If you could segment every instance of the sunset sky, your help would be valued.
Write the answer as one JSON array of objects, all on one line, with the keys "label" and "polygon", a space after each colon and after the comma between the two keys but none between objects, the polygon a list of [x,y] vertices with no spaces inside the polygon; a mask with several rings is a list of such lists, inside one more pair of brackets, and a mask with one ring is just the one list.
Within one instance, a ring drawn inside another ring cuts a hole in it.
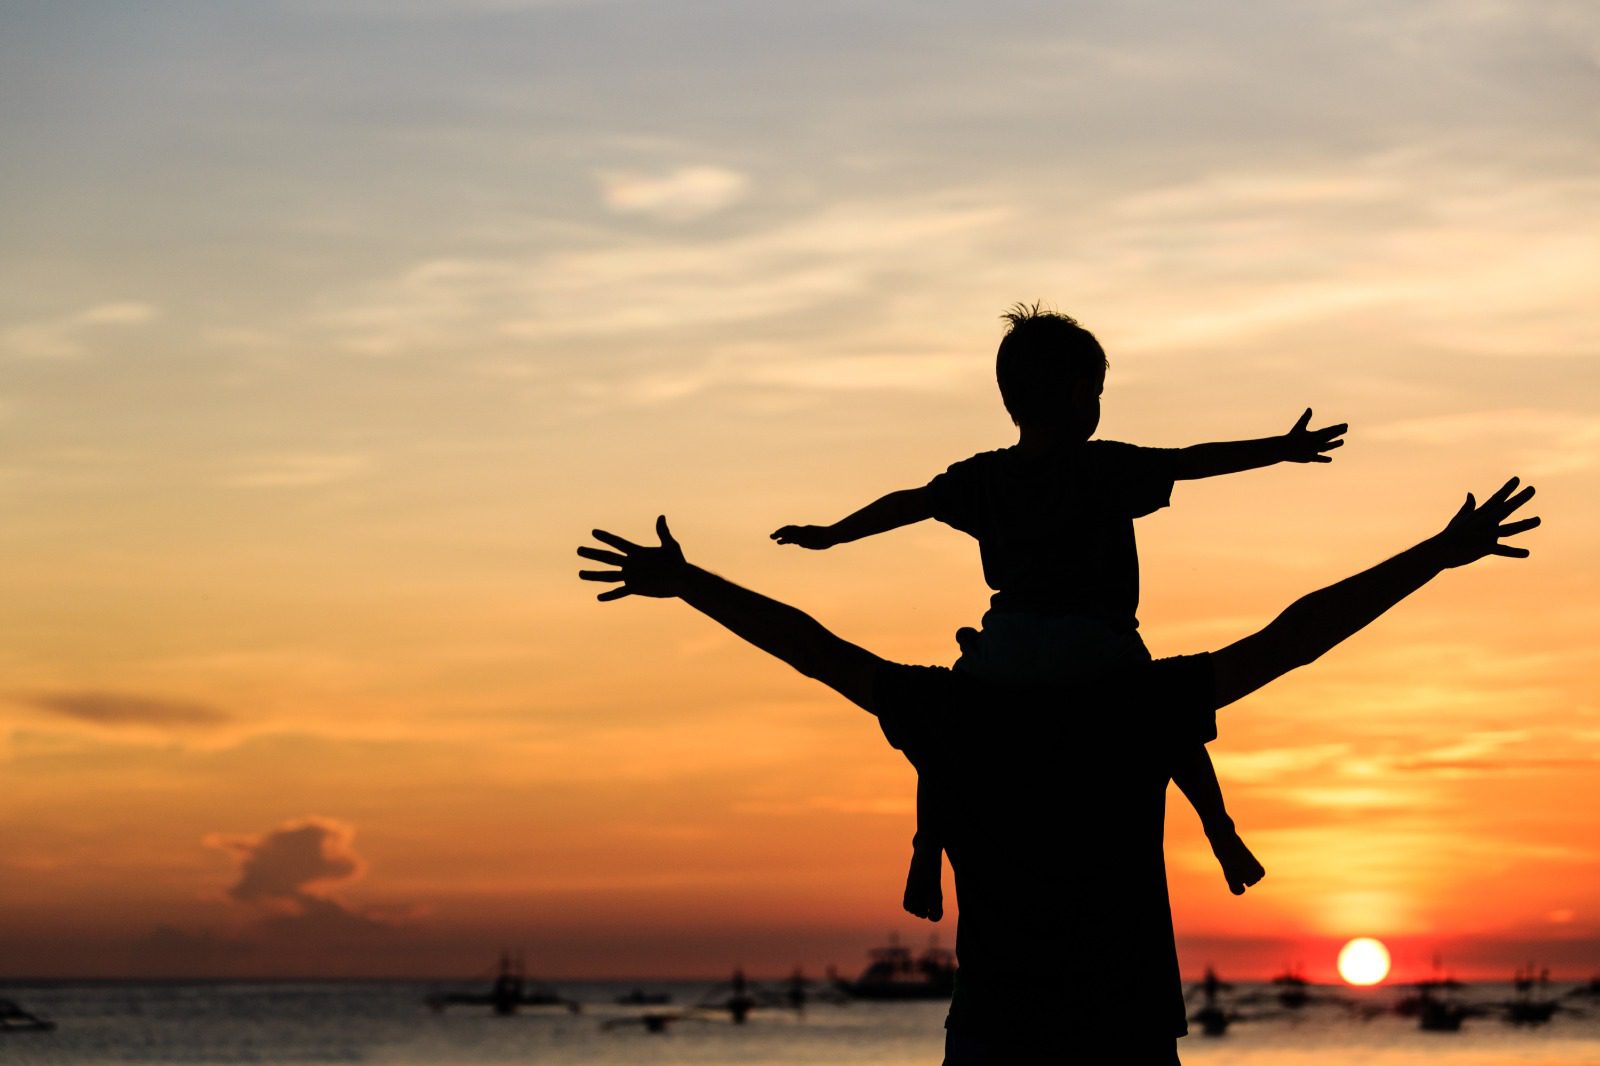
[{"label": "sunset sky", "polygon": [[665,512],[694,560],[808,610],[845,636],[902,661],[947,664],[987,601],[973,541],[932,523],[819,554],[770,543],[779,524],[827,521],[1015,437],[992,381],[1001,310],[1037,298],[1082,318],[1111,355],[1101,436],[1163,447],[1284,432],[1305,406],[1352,429],[1332,466],[1286,466],[1178,488],[1171,508],[1140,522],[1144,637],[1157,655],[1214,649],[1256,628],[1291,600],[1436,531],[1462,498],[1519,474],[1539,487],[1532,559],[1453,572],[1322,662],[1225,712],[1212,754],[1237,823],[1270,872],[1245,898],[1231,897],[1181,796],[1169,800],[1168,861],[1183,967],[1263,977],[1292,962],[1331,979],[1337,945],[1362,934],[1388,942],[1399,978],[1427,973],[1436,954],[1459,975],[1504,978],[1528,960],[1585,979],[1600,966],[1600,9],[1584,0],[1341,0],[1331,3],[628,2],[601,0],[13,0],[0,25],[0,975],[473,974],[509,946],[549,975],[691,975],[856,965],[891,930],[918,944],[929,929],[899,911],[915,778],[868,717],[672,603],[595,604],[572,551],[596,525],[638,538]]}]

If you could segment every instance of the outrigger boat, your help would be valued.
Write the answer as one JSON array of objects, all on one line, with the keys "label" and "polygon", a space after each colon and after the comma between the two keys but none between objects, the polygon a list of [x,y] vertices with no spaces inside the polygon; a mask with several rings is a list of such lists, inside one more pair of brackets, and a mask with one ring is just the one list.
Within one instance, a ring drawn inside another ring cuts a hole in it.
[{"label": "outrigger boat", "polygon": [[1443,997],[1439,994],[1453,992],[1466,986],[1449,975],[1442,976],[1441,960],[1435,955],[1433,962],[1434,978],[1415,983],[1413,994],[1404,997],[1394,1006],[1397,1014],[1417,1017],[1419,1030],[1433,1032],[1455,1032],[1460,1030],[1464,1019],[1483,1012],[1476,1008],[1470,1008],[1450,998]]},{"label": "outrigger boat", "polygon": [[873,1000],[927,1000],[948,999],[953,995],[957,968],[954,954],[937,946],[936,940],[919,957],[900,944],[892,935],[889,944],[871,951],[869,965],[854,982],[835,978],[836,988],[854,998]]},{"label": "outrigger boat", "polygon": [[486,992],[473,993],[457,992],[434,993],[427,998],[428,1005],[435,1011],[441,1011],[450,1006],[490,1006],[497,1015],[512,1015],[521,1007],[559,1006],[574,1014],[581,1012],[581,1004],[562,996],[549,986],[541,983],[530,983],[526,977],[521,957],[513,959],[510,953],[503,953],[500,959],[499,970],[490,989]]},{"label": "outrigger boat", "polygon": [[1218,1000],[1219,993],[1232,990],[1233,986],[1220,980],[1213,969],[1208,966],[1202,983],[1191,989],[1190,994],[1199,991],[1203,996],[1203,1004],[1189,1019],[1200,1026],[1204,1035],[1215,1037],[1224,1035],[1230,1023],[1237,1019],[1238,1015],[1219,1005]]},{"label": "outrigger boat", "polygon": [[47,1032],[57,1029],[55,1022],[25,1010],[10,1000],[0,1000],[0,1032]]},{"label": "outrigger boat", "polygon": [[[1506,1010],[1506,1021],[1514,1025],[1540,1025],[1548,1022],[1561,1007],[1559,1002],[1548,997],[1549,969],[1541,970],[1535,979],[1533,966],[1531,962],[1525,971],[1520,969],[1516,972],[1513,984],[1518,998],[1502,1004]],[[1536,988],[1539,993],[1539,998],[1532,997]]]},{"label": "outrigger boat", "polygon": [[1291,967],[1283,973],[1272,978],[1271,983],[1278,988],[1277,997],[1279,1004],[1286,1009],[1294,1010],[1304,1007],[1310,1002],[1311,996],[1309,989],[1311,982],[1303,976],[1298,967]]}]

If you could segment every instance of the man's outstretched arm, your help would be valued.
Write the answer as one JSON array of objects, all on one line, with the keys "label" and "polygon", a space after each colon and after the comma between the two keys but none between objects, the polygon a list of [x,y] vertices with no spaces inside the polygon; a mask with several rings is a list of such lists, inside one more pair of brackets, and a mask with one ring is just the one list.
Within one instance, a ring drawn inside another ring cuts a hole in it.
[{"label": "man's outstretched arm", "polygon": [[1299,599],[1263,629],[1213,654],[1219,708],[1235,701],[1293,669],[1308,664],[1361,629],[1448,568],[1463,566],[1491,555],[1526,558],[1529,550],[1500,543],[1503,539],[1536,527],[1540,520],[1536,517],[1507,522],[1507,518],[1535,494],[1532,486],[1517,491],[1518,479],[1511,479],[1480,506],[1471,494],[1444,530],[1381,564]]},{"label": "man's outstretched arm", "polygon": [[615,588],[599,593],[598,600],[609,601],[632,595],[680,599],[748,642],[832,688],[862,708],[871,711],[872,681],[880,658],[832,633],[804,612],[743,588],[686,561],[663,516],[655,523],[661,546],[644,547],[602,530],[593,530],[593,537],[615,550],[580,546],[580,557],[607,564],[615,569],[579,571],[580,579],[616,584]]}]

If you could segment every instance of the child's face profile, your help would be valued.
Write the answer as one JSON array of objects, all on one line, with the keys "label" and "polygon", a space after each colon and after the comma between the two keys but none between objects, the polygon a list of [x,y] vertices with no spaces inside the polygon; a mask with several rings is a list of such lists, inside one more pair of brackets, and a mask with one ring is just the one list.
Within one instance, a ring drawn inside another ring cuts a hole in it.
[{"label": "child's face profile", "polygon": [[1073,386],[1064,415],[1065,429],[1075,437],[1087,440],[1096,432],[1101,414],[1101,401],[1105,380],[1103,372],[1098,378],[1082,380]]}]

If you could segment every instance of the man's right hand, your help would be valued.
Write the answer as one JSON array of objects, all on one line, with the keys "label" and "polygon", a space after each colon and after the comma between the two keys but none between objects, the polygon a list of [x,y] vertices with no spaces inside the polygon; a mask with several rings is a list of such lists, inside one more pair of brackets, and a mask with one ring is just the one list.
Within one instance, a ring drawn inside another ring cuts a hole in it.
[{"label": "man's right hand", "polygon": [[1446,568],[1463,566],[1490,555],[1518,558],[1529,557],[1529,549],[1500,544],[1502,539],[1536,527],[1541,523],[1537,516],[1507,523],[1506,519],[1534,496],[1536,490],[1530,485],[1517,492],[1520,479],[1513,477],[1480,506],[1471,493],[1443,531],[1431,538],[1429,543],[1439,552],[1439,564]]},{"label": "man's right hand", "polygon": [[594,538],[618,550],[612,551],[584,546],[576,550],[580,557],[615,566],[615,570],[583,570],[577,574],[582,580],[621,584],[617,587],[603,592],[596,597],[601,601],[609,601],[632,595],[660,598],[670,598],[682,595],[686,579],[691,570],[663,515],[656,520],[656,531],[661,543],[657,548],[641,546],[603,530],[591,530]]},{"label": "man's right hand", "polygon": [[770,534],[770,538],[781,544],[791,544],[813,550],[825,550],[838,544],[831,526],[799,525],[786,525]]}]

